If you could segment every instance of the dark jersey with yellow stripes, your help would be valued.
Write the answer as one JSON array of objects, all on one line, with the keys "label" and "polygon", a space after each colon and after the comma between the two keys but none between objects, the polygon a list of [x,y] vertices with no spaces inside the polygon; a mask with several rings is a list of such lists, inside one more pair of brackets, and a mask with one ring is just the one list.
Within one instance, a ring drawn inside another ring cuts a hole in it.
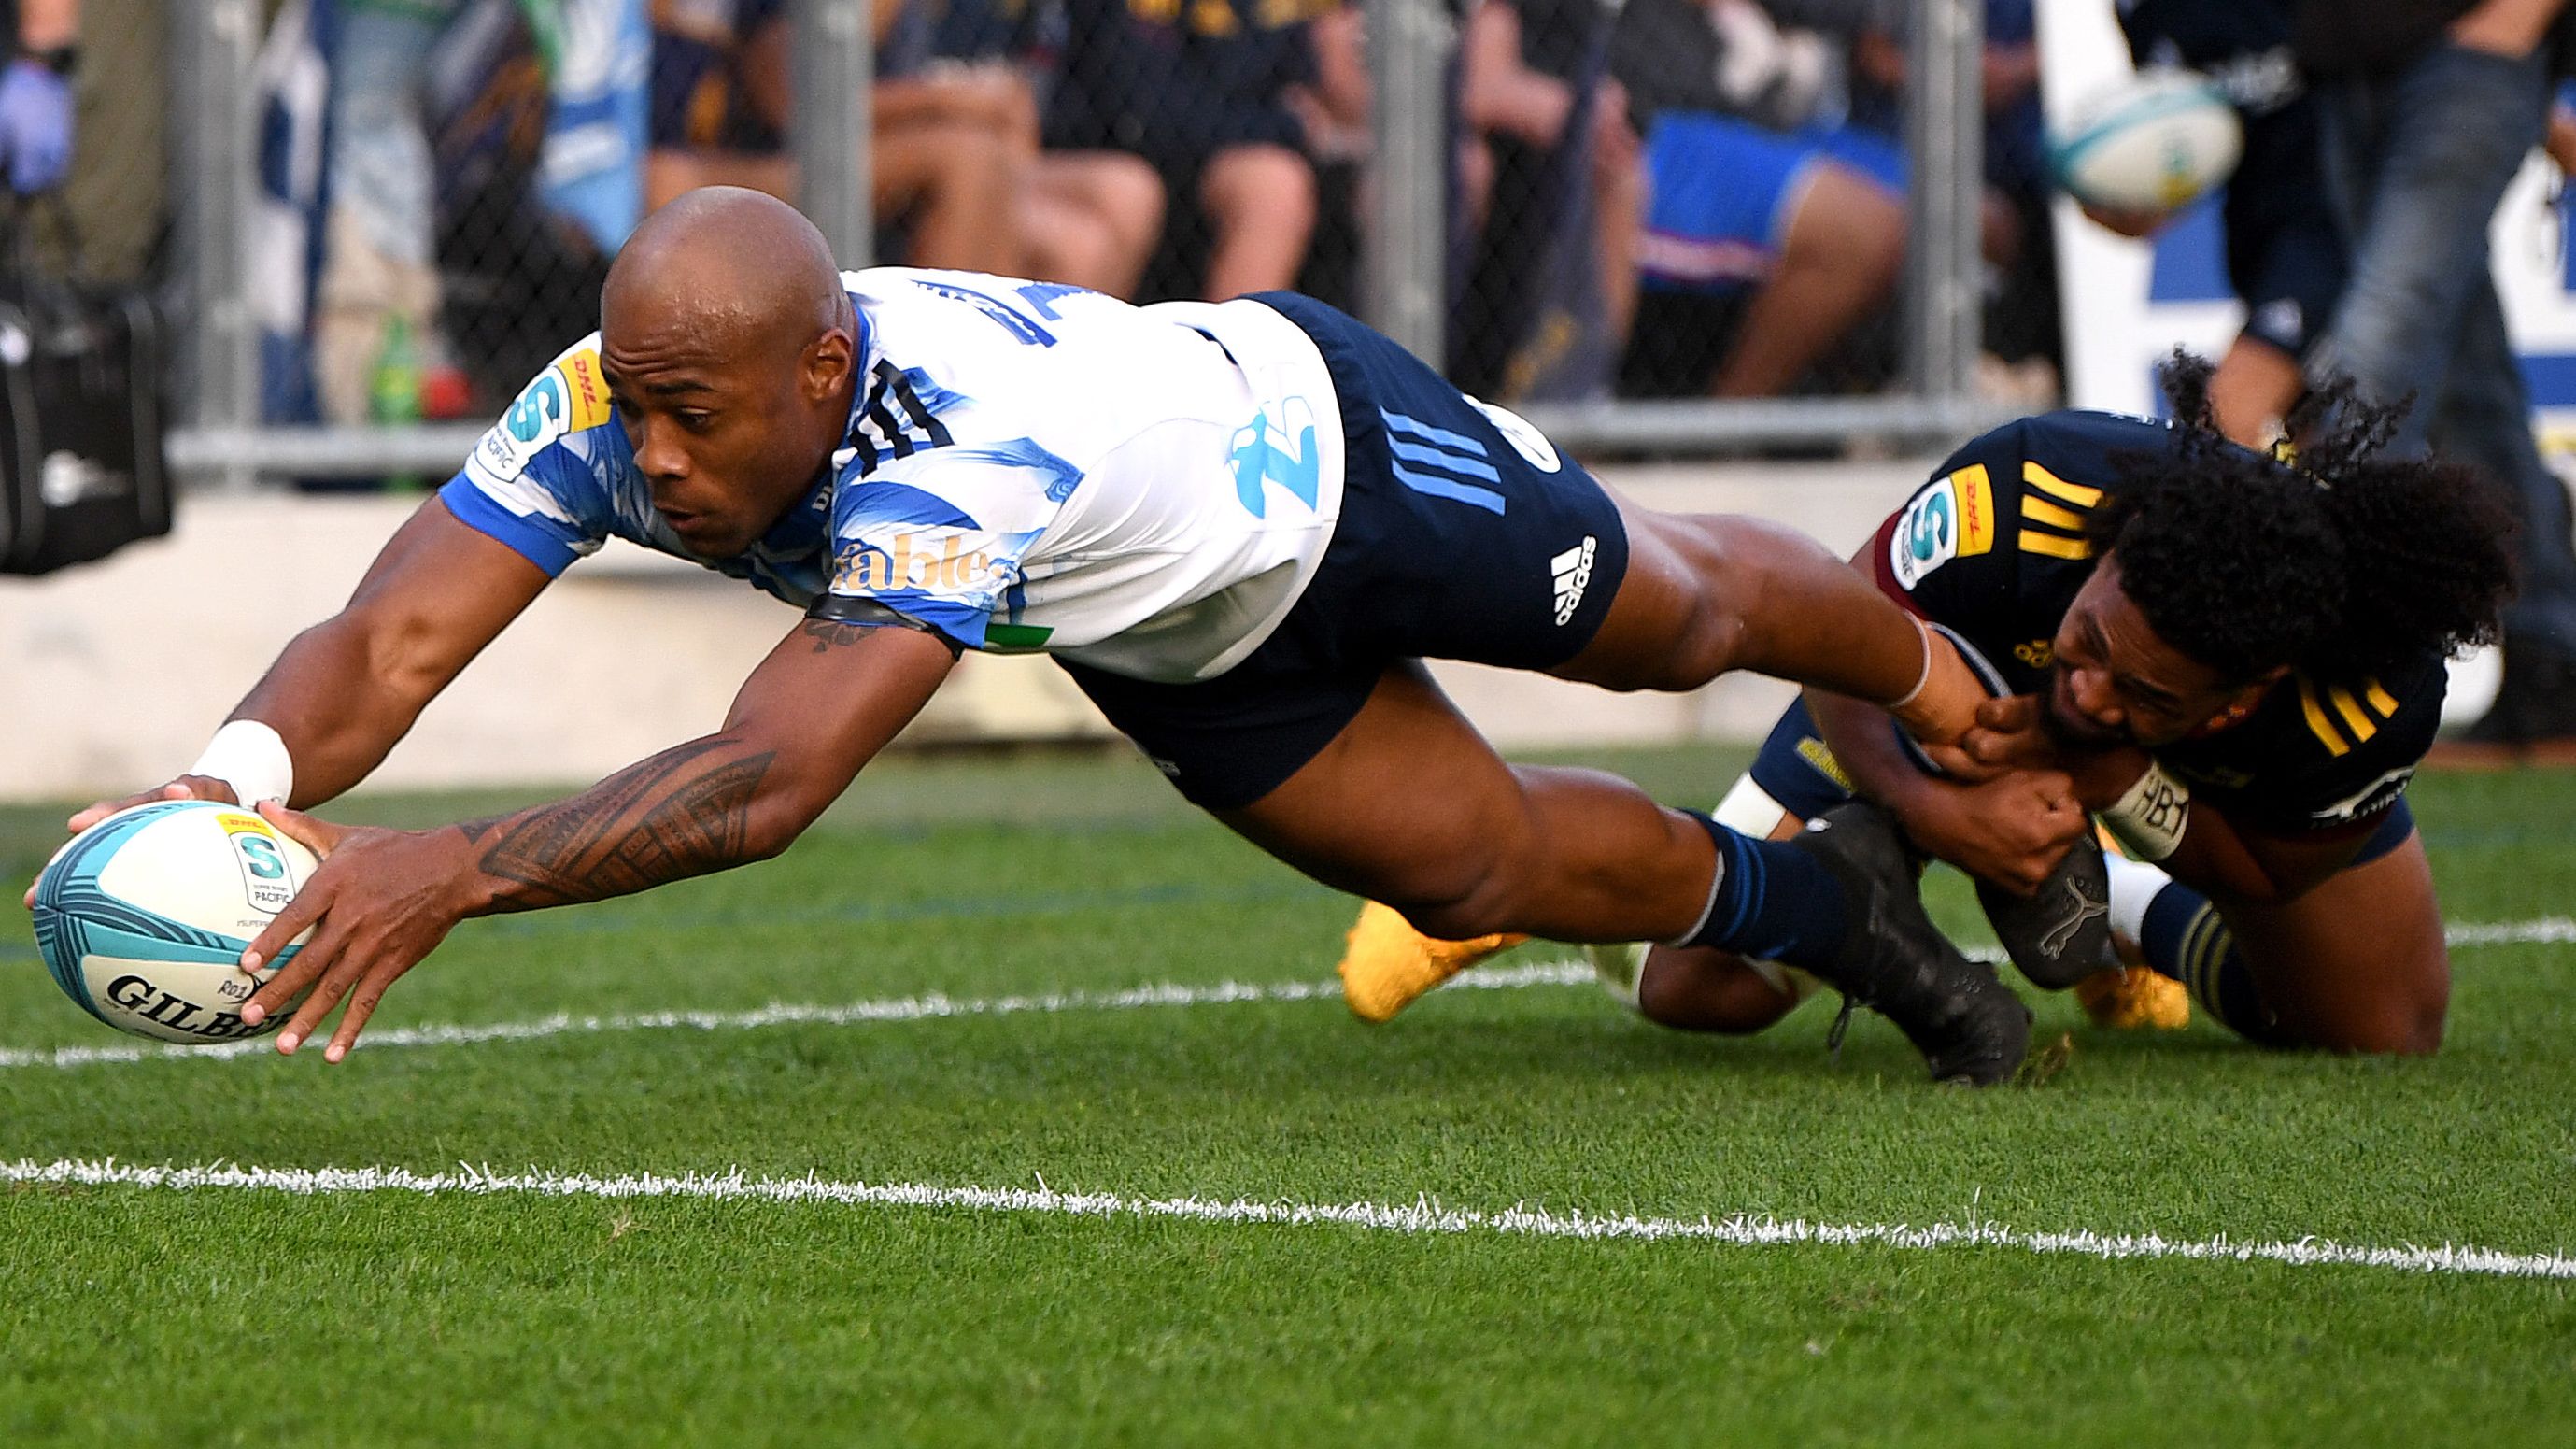
[{"label": "dark jersey with yellow stripes", "polygon": [[[2115,414],[2067,411],[2026,419],[1989,432],[1960,449],[1878,532],[1872,549],[1880,588],[1912,611],[1954,630],[1982,652],[2013,694],[2045,691],[2053,661],[2052,641],[2072,601],[2095,567],[2094,549],[2084,536],[2085,516],[2107,495],[2118,493],[2138,460],[2171,446],[2171,429],[2164,422]],[[2273,688],[2246,714],[2156,751],[2157,760],[2241,828],[2278,837],[2360,829],[2393,805],[2434,739],[2447,680],[2442,657],[2430,652],[2396,672],[2369,679],[2320,680],[2293,673]]]}]

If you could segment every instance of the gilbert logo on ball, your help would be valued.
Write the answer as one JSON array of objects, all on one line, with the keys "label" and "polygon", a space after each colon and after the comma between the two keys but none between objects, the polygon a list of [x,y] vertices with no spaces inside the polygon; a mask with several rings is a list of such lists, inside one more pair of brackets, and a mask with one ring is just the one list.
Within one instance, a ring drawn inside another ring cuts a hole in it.
[{"label": "gilbert logo on ball", "polygon": [[122,811],[81,834],[57,853],[38,879],[34,925],[39,950],[54,982],[84,1010],[121,1031],[167,1041],[204,1044],[260,1035],[284,1022],[284,1012],[253,1028],[240,1021],[240,1006],[302,943],[303,938],[256,974],[241,970],[237,958],[310,878],[318,863],[310,852],[246,809],[214,802],[165,800]]}]

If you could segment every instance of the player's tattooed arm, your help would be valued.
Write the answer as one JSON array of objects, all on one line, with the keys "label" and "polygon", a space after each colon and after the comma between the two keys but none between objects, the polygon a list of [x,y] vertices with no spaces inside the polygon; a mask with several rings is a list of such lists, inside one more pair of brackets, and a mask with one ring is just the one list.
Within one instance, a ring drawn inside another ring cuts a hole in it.
[{"label": "player's tattooed arm", "polygon": [[[956,663],[948,641],[906,627],[800,628],[784,637],[746,681],[720,731],[647,758],[575,797],[499,817],[425,832],[342,826],[268,803],[263,815],[323,858],[321,867],[243,954],[248,968],[276,961],[278,971],[241,1009],[246,1023],[285,1009],[294,1013],[277,1037],[280,1051],[293,1052],[344,999],[347,1003],[325,1054],[336,1062],[353,1044],[385,990],[467,917],[603,899],[765,858],[784,850],[926,703]],[[286,961],[279,953],[310,928],[312,937]]]},{"label": "player's tattooed arm", "polygon": [[690,742],[632,766],[577,797],[497,819],[469,822],[459,827],[482,851],[477,864],[491,884],[489,911],[523,910],[602,899],[745,863],[769,852],[754,848],[750,814],[761,783],[777,759],[774,751],[753,752],[720,735]]},{"label": "player's tattooed arm", "polygon": [[535,909],[605,899],[767,858],[783,850],[923,704],[954,661],[948,641],[916,629],[809,617],[784,639],[744,688],[721,732],[674,747],[617,773],[577,797],[457,827],[474,854],[476,914]]}]

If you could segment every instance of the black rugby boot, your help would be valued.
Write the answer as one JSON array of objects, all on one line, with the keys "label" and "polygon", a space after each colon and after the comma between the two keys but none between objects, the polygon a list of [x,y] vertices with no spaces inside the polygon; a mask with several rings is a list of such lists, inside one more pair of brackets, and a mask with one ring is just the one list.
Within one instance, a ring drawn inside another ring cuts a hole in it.
[{"label": "black rugby boot", "polygon": [[[1790,842],[1825,865],[1848,896],[1852,913],[1844,943],[1831,966],[1805,968],[1846,995],[1845,1018],[1853,1005],[1865,1005],[1894,1021],[1924,1056],[1934,1080],[1984,1086],[2006,1081],[2017,1071],[2027,1051],[2031,1013],[1988,967],[1965,957],[1934,927],[1920,904],[1915,866],[1893,820],[1875,805],[1855,800],[1822,813]],[[1833,1041],[1838,1045],[1842,1023],[1838,1020]]]},{"label": "black rugby boot", "polygon": [[2032,896],[2023,898],[1981,879],[1976,882],[1976,896],[2009,958],[2033,984],[2050,991],[2065,989],[2111,962],[2111,931],[2108,916],[2108,871],[2102,848],[2088,828]]}]

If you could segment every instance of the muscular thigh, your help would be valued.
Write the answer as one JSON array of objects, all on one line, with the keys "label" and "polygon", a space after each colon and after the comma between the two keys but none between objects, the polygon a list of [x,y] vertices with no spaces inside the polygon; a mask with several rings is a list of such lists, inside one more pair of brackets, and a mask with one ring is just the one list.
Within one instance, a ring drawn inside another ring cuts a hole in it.
[{"label": "muscular thigh", "polygon": [[1601,625],[1581,652],[1548,672],[1614,689],[1687,690],[1705,683],[1723,668],[1737,647],[1742,610],[1728,587],[1734,574],[1725,555],[1729,534],[1690,517],[1658,513],[1612,493],[1628,544],[1626,564]]},{"label": "muscular thigh", "polygon": [[1438,690],[1418,662],[1405,661],[1386,670],[1364,707],[1327,745],[1285,782],[1246,806],[1216,812],[1229,826],[1317,880],[1396,906],[1429,933],[1455,940],[1505,929],[1577,942],[1664,938],[1686,930],[1705,908],[1714,853],[1705,831],[1616,777],[1592,771],[1511,766],[1502,760]]},{"label": "muscular thigh", "polygon": [[1489,868],[1494,846],[1519,834],[1522,803],[1510,768],[1457,712],[1417,661],[1391,666],[1356,717],[1289,779],[1250,805],[1216,812],[1220,819],[1279,858],[1327,885],[1401,903],[1452,897],[1472,887],[1472,875]]},{"label": "muscular thigh", "polygon": [[2268,1007],[2292,1036],[2307,1044],[2331,1049],[2382,1052],[2430,1051],[2438,1047],[2451,982],[2440,914],[2420,834],[2383,857],[2343,870],[2293,902],[2265,905],[2233,905],[2222,911]]}]

